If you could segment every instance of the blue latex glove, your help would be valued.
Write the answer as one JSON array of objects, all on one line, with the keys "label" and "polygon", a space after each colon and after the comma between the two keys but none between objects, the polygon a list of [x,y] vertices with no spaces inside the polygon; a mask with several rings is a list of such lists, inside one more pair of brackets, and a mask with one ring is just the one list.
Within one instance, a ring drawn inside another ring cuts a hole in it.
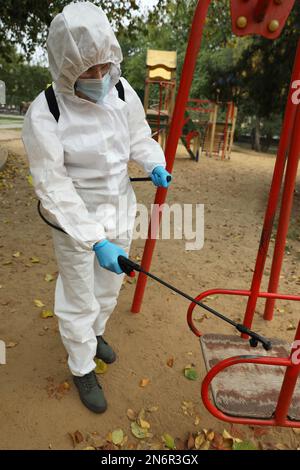
[{"label": "blue latex glove", "polygon": [[93,247],[100,265],[102,267],[108,270],[117,274],[123,273],[119,265],[118,260],[118,256],[122,255],[127,258],[128,258],[127,254],[122,248],[115,244],[105,239],[105,240],[95,244]]},{"label": "blue latex glove", "polygon": [[[170,185],[172,177],[170,173],[169,172],[165,170],[165,168],[161,166],[158,166],[153,169],[151,176],[152,182],[153,182],[155,186],[167,188]],[[167,179],[167,177],[171,178],[169,182]]]}]

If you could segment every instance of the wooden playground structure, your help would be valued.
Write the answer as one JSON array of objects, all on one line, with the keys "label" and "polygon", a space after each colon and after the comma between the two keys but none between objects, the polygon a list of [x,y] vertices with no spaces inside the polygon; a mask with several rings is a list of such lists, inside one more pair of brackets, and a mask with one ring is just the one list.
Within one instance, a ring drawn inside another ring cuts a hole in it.
[{"label": "wooden playground structure", "polygon": [[[197,161],[202,155],[223,159],[230,159],[234,136],[237,114],[237,108],[233,102],[217,102],[190,98],[187,104],[184,124],[181,137],[181,141],[192,159]],[[177,55],[175,51],[149,50],[147,52],[147,75],[145,85],[144,107],[147,119],[152,131],[152,135],[161,145],[165,149],[175,104],[176,84]]]},{"label": "wooden playground structure", "polygon": [[161,51],[148,49],[147,54],[147,58],[146,62],[147,68],[147,75],[145,85],[144,107],[147,119],[152,131],[153,136],[161,145],[164,149],[173,113],[175,103],[176,83],[177,55],[176,51]]}]

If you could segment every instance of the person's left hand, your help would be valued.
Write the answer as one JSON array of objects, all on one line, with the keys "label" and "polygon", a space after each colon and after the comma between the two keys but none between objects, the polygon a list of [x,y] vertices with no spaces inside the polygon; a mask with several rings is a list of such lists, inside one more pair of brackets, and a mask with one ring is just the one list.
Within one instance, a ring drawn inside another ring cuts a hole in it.
[{"label": "person's left hand", "polygon": [[170,184],[172,179],[172,175],[161,166],[158,166],[153,169],[151,176],[152,182],[156,185],[154,186],[167,188]]}]

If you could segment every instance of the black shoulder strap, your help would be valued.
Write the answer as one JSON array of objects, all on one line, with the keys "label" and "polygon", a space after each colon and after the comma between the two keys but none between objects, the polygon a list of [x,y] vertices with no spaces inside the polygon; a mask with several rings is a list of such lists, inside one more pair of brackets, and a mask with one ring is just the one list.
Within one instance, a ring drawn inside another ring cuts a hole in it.
[{"label": "black shoulder strap", "polygon": [[120,79],[119,81],[115,86],[118,92],[119,98],[123,101],[125,102],[125,92],[124,87]]},{"label": "black shoulder strap", "polygon": [[60,115],[60,113],[58,105],[55,94],[53,88],[53,86],[51,85],[45,90],[45,94],[49,109],[51,113],[54,117],[57,122],[58,122]]},{"label": "black shoulder strap", "polygon": [[[49,109],[51,113],[57,122],[58,122],[60,116],[60,112],[52,84],[45,90],[45,94]],[[119,79],[119,81],[115,86],[118,92],[119,98],[123,101],[125,102],[125,92],[124,87],[121,81]]]}]

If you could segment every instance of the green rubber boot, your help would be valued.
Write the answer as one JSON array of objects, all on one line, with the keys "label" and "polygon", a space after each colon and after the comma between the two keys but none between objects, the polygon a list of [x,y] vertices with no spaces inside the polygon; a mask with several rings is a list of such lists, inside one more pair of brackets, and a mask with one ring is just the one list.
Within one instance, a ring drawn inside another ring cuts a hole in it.
[{"label": "green rubber boot", "polygon": [[102,336],[97,336],[97,340],[98,344],[97,346],[96,357],[101,360],[107,364],[110,364],[116,361],[116,354],[108,343],[104,340]]},{"label": "green rubber boot", "polygon": [[81,377],[73,376],[73,380],[78,390],[80,398],[83,404],[90,410],[96,413],[102,413],[106,411],[107,407],[107,403],[101,386],[98,382],[96,375],[94,371],[93,371]]}]

